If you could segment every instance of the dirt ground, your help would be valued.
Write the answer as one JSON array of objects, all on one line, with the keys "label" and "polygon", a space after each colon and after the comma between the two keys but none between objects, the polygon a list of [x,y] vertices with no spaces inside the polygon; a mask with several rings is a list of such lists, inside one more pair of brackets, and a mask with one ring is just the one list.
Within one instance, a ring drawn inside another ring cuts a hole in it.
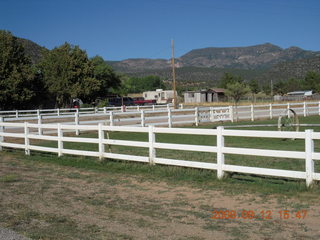
[{"label": "dirt ground", "polygon": [[[152,182],[141,176],[87,170],[55,165],[48,163],[19,159],[12,155],[0,154],[0,226],[9,228],[33,239],[320,239],[320,205],[315,203],[305,203],[293,198],[265,197],[258,194],[233,194],[223,191],[201,189],[186,185],[170,183],[164,181]],[[213,211],[236,211],[237,215],[236,219],[211,219],[216,216]],[[290,215],[289,219],[281,219],[279,211],[288,210]],[[252,211],[256,214],[254,219],[245,219],[247,211]],[[303,219],[296,216],[298,211],[308,213]],[[269,215],[272,219],[263,218],[262,213]]]}]

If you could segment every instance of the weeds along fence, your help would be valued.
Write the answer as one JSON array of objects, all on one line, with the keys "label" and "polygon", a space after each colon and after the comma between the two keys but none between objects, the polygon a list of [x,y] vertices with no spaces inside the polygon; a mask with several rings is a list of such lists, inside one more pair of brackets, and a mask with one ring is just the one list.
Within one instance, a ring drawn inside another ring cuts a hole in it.
[{"label": "weeds along fence", "polygon": [[[116,159],[147,163],[152,165],[156,164],[177,166],[203,169],[216,170],[218,179],[224,178],[225,172],[233,172],[286,178],[303,179],[306,181],[306,185],[309,186],[315,181],[320,181],[320,173],[315,173],[315,161],[320,160],[320,153],[314,151],[314,141],[320,139],[320,133],[312,130],[305,130],[305,132],[255,131],[257,130],[233,130],[220,127],[216,129],[174,128],[164,128],[151,126],[147,127],[106,126],[101,123],[97,125],[81,125],[49,124],[16,123],[0,122],[0,151],[3,147],[8,148],[23,149],[26,155],[30,155],[30,151],[38,151],[56,153],[59,157],[66,154],[95,157],[102,159]],[[293,151],[269,149],[263,149],[236,147],[227,147],[225,144],[225,137],[269,138],[278,139],[301,139],[304,143],[304,151]],[[301,159],[304,161],[304,171],[299,171],[255,167],[229,164],[225,162],[225,154],[266,157],[271,157],[290,160]],[[175,143],[161,142],[156,140],[158,134],[178,134],[183,139],[185,135],[199,136],[211,136],[216,139],[216,144],[209,145],[179,144]],[[209,162],[194,161],[157,157],[157,149],[177,150],[185,152],[208,153],[213,155]],[[122,146],[129,148],[144,148],[148,152],[146,156],[140,156],[136,154],[124,154],[114,153],[106,151],[106,146],[110,147],[111,145]],[[108,134],[113,132],[138,133],[142,133],[146,134],[146,141],[110,139]],[[90,151],[68,148],[64,146],[67,142],[78,143],[86,143],[93,144],[97,147],[95,151]],[[97,133],[96,137],[78,137],[64,135],[66,131],[76,131],[85,130],[93,131]],[[48,135],[40,135],[36,133],[32,133],[32,129],[40,129],[51,129],[56,134]],[[13,127],[23,129],[23,133],[15,133],[3,131],[8,127]],[[39,145],[39,142],[53,142],[54,146]]]}]

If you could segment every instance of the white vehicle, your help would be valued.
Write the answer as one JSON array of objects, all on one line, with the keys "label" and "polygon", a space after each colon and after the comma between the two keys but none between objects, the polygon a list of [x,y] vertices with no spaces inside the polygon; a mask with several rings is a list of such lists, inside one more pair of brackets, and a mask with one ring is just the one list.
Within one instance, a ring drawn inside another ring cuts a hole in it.
[{"label": "white vehicle", "polygon": [[174,96],[174,91],[172,90],[170,90],[156,89],[156,91],[151,91],[143,92],[143,96],[145,100],[156,100],[156,103],[159,104],[163,104],[172,103]]}]

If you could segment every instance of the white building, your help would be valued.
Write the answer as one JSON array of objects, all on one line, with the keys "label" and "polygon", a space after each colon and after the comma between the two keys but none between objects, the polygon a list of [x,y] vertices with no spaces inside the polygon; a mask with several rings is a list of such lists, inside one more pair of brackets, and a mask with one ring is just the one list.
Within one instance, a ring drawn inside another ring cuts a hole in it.
[{"label": "white building", "polygon": [[276,95],[274,96],[274,100],[277,101],[296,101],[313,100],[317,100],[319,99],[319,95],[317,94],[313,94],[313,91],[311,90],[307,90],[309,91],[299,91],[289,92],[285,95],[284,96]]},{"label": "white building", "polygon": [[157,104],[163,104],[172,103],[174,96],[174,91],[172,90],[170,90],[156,89],[156,91],[151,91],[143,92],[143,96],[145,100],[156,100]]},{"label": "white building", "polygon": [[206,89],[195,91],[188,91],[184,93],[184,102],[187,103],[200,103],[215,102],[222,101],[226,100],[225,94],[225,90],[221,88],[215,88],[211,89]]},{"label": "white building", "polygon": [[309,91],[300,91],[288,92],[287,95],[290,96],[311,96],[313,95],[312,90],[307,90]]}]

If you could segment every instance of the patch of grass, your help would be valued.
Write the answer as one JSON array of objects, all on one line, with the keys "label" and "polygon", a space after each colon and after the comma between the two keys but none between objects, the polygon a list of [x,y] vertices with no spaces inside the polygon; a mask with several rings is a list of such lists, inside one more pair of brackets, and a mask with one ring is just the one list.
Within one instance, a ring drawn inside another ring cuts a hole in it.
[{"label": "patch of grass", "polygon": [[20,181],[20,177],[18,175],[14,174],[6,174],[8,175],[0,176],[0,183],[10,183]]},{"label": "patch of grass", "polygon": [[316,199],[320,192],[320,188],[307,189],[304,181],[282,179],[278,178],[255,176],[240,174],[233,174],[229,177],[222,180],[218,180],[214,171],[188,168],[156,165],[152,166],[148,164],[113,160],[98,161],[97,158],[68,156],[58,157],[56,155],[45,153],[34,153],[30,156],[24,156],[22,152],[18,154],[15,150],[11,155],[22,161],[42,163],[47,163],[84,169],[104,172],[110,174],[133,175],[139,175],[139,177],[148,181],[166,181],[174,185],[178,185],[185,184],[194,186],[203,189],[211,189],[222,190],[228,195],[237,195],[246,192],[251,192],[258,193],[262,196],[266,196],[272,194],[276,194],[290,196],[297,196],[297,193],[307,193],[304,199]]}]

